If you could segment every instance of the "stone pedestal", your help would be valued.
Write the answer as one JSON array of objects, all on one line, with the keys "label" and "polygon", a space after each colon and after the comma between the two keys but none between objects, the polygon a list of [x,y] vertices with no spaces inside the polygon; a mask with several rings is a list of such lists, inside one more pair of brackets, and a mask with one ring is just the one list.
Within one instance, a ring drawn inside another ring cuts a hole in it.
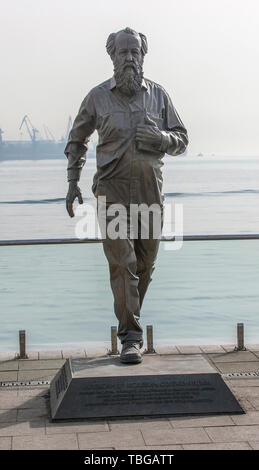
[{"label": "stone pedestal", "polygon": [[50,387],[51,415],[53,420],[146,416],[205,415],[228,413],[245,413],[221,377],[201,355],[144,355],[142,364],[122,364],[118,357],[85,358],[79,359],[68,359],[62,368],[52,381]]}]

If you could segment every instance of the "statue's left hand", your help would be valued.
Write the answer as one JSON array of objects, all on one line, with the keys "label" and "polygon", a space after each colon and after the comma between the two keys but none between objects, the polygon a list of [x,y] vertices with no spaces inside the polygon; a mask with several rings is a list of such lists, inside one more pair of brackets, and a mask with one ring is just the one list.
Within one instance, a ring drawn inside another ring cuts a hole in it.
[{"label": "statue's left hand", "polygon": [[146,124],[142,124],[137,126],[136,133],[136,138],[137,142],[147,143],[156,145],[160,145],[162,142],[162,134],[157,125],[154,121],[147,117],[145,119]]}]

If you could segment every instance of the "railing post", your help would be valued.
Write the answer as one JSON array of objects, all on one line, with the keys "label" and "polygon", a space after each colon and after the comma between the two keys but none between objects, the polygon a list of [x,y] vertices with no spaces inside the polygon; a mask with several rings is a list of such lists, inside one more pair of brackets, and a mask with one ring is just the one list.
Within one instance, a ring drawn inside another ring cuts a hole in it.
[{"label": "railing post", "polygon": [[19,353],[18,358],[21,359],[27,359],[28,357],[26,353],[26,334],[25,330],[19,330]]},{"label": "railing post", "polygon": [[236,351],[245,351],[246,349],[244,345],[244,324],[242,323],[237,323],[237,345],[235,348]]},{"label": "railing post", "polygon": [[147,335],[147,349],[145,351],[146,354],[152,353],[156,353],[155,352],[153,344],[153,326],[151,325],[147,325],[146,329]]},{"label": "railing post", "polygon": [[111,329],[111,350],[107,353],[110,355],[115,355],[119,354],[118,350],[117,341],[117,328],[116,326],[112,326]]}]

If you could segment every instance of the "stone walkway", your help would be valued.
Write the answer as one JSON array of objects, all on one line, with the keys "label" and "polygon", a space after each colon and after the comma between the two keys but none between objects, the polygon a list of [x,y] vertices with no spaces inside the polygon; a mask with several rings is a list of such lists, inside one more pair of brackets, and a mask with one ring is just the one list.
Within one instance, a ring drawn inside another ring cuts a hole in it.
[{"label": "stone walkway", "polygon": [[[221,373],[223,378],[245,411],[244,415],[225,415],[179,418],[153,418],[94,420],[60,423],[50,422],[49,399],[49,385],[0,387],[0,451],[5,449],[28,450],[38,449],[45,450],[101,449],[110,450],[124,449],[131,450],[146,450],[150,449],[165,450],[213,449],[218,450],[259,450],[259,345],[250,345],[246,351],[234,351],[234,345],[222,346],[182,346],[163,348],[156,348],[156,353],[177,355],[192,354],[202,354],[217,372]],[[0,353],[0,380],[1,384],[12,381],[48,381],[52,379],[68,357],[99,357],[108,353],[104,350],[94,351],[77,350],[79,351],[56,351],[30,352],[27,360],[15,359],[14,353]],[[245,375],[229,375],[236,373],[249,373]]]}]

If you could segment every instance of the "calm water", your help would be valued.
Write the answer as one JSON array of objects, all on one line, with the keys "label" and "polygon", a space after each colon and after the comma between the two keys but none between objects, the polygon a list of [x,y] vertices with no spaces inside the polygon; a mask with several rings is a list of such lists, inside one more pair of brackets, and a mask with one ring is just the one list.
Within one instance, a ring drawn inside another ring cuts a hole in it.
[{"label": "calm water", "polygon": [[[100,244],[82,245],[7,247],[0,248],[1,277],[0,282],[1,323],[0,349],[16,348],[19,329],[27,329],[29,347],[53,347],[59,345],[77,345],[109,340],[110,326],[116,324],[108,277],[108,267]],[[258,343],[259,335],[258,309],[259,301],[258,285],[259,277],[259,241],[237,241],[211,242],[185,242],[179,251],[165,251],[165,243],[161,244],[155,272],[142,309],[142,325],[154,324],[155,341],[176,344],[234,343],[236,322],[245,322],[246,341]],[[205,158],[174,158],[166,157],[164,169],[164,191],[167,202],[183,205],[184,234],[211,233],[259,233],[259,160],[239,159],[234,160]],[[75,237],[75,224],[79,218],[71,219],[66,214],[64,202],[67,187],[66,178],[66,160],[40,161],[0,162],[0,169],[0,239]],[[88,159],[80,185],[87,202],[94,202],[91,192],[92,179],[95,169],[95,162]],[[175,228],[166,224],[164,235]]]}]

